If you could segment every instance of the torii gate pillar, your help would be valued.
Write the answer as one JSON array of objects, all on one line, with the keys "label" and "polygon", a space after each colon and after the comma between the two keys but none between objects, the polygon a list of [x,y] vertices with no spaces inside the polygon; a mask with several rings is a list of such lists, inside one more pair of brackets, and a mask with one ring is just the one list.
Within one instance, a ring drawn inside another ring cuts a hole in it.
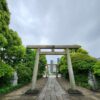
[{"label": "torii gate pillar", "polygon": [[75,82],[73,70],[72,65],[71,59],[69,51],[69,49],[67,49],[67,61],[68,67],[69,77],[70,81],[71,89],[75,90]]},{"label": "torii gate pillar", "polygon": [[40,50],[38,48],[36,51],[35,63],[33,72],[32,81],[32,86],[31,90],[34,90],[35,88],[36,83],[37,79],[38,68],[39,62],[39,54]]}]

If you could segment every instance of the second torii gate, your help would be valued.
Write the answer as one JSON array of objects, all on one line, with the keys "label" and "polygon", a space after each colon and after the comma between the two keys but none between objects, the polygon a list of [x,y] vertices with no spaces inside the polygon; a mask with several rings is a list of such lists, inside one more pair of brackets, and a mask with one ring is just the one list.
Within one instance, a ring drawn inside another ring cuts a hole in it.
[{"label": "second torii gate", "polygon": [[[56,66],[55,69],[56,67],[56,72],[55,70],[56,74],[56,77],[58,77],[58,71],[57,64],[52,64],[54,66],[52,67]],[[50,64],[47,64],[46,67],[46,78],[48,75],[48,66],[51,67],[50,65],[52,65]]]},{"label": "second torii gate", "polygon": [[[32,82],[32,86],[31,90],[34,90],[36,85],[37,77],[38,70],[39,60],[39,55],[66,55],[67,57],[67,61],[68,67],[69,77],[70,81],[71,89],[75,90],[75,82],[73,70],[71,60],[69,49],[76,49],[82,47],[79,45],[28,45],[27,48],[32,49],[36,49],[36,53],[35,62],[33,73]],[[47,52],[48,51],[45,52],[40,50],[42,49],[51,49],[51,51]],[[64,49],[63,53],[62,51],[60,52],[55,51],[55,49]]]}]

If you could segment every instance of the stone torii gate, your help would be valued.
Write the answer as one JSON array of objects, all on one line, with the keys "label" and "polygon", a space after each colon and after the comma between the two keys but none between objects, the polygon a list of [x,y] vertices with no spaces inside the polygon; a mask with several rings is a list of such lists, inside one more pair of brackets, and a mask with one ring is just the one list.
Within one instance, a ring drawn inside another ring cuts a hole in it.
[{"label": "stone torii gate", "polygon": [[[76,49],[82,47],[79,45],[28,45],[27,48],[32,49],[36,49],[36,53],[35,62],[33,73],[32,81],[32,85],[31,90],[34,90],[36,85],[37,77],[38,70],[39,60],[39,55],[66,55],[67,57],[67,61],[66,61],[68,65],[69,78],[70,80],[71,89],[75,90],[75,82],[73,70],[71,60],[69,49]],[[41,49],[51,49],[51,51],[49,51],[47,52],[48,51],[43,52],[45,51],[41,51]],[[62,51],[60,52],[54,50],[57,49],[64,49],[63,53]]]}]

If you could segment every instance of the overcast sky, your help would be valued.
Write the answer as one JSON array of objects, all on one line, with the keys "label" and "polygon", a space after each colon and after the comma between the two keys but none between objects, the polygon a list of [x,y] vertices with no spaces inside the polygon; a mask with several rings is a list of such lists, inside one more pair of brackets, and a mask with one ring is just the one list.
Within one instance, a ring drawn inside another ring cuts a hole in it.
[{"label": "overcast sky", "polygon": [[91,55],[96,57],[100,57],[100,0],[7,0],[8,2],[8,6],[11,13],[11,18],[10,27],[16,31],[17,31],[19,35],[22,39],[22,41],[24,45],[46,44],[77,44],[81,45],[84,49],[88,50]]}]

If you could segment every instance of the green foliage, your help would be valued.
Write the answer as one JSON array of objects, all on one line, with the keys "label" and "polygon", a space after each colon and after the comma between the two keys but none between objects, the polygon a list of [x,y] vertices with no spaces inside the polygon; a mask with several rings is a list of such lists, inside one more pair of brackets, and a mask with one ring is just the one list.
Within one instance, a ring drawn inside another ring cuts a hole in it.
[{"label": "green foliage", "polygon": [[12,73],[13,75],[14,69],[10,66],[1,61],[0,62],[0,78],[4,76],[9,77],[11,77]]},{"label": "green foliage", "polygon": [[75,75],[75,80],[77,85],[80,86],[90,89],[90,87],[88,83],[88,79],[87,74],[83,75],[84,74],[77,74],[79,75]]},{"label": "green foliage", "polygon": [[[22,45],[21,39],[19,37],[17,33],[18,32],[16,32],[11,29],[9,29],[10,14],[7,6],[6,0],[0,0],[0,56],[3,61],[12,66],[12,63],[15,62],[15,59],[11,59],[13,58],[18,58],[18,56],[21,61],[21,56],[19,56],[19,54],[23,54],[25,52],[21,49],[23,48]],[[16,59],[17,64],[19,61],[20,60]],[[16,52],[16,57],[15,55]]]},{"label": "green foliage", "polygon": [[67,65],[61,65],[60,68],[60,72],[62,73],[66,73],[67,71]]},{"label": "green foliage", "polygon": [[81,48],[80,47],[77,51],[77,53],[86,54],[87,54],[89,53],[85,50]]},{"label": "green foliage", "polygon": [[97,61],[93,67],[93,70],[94,74],[100,77],[100,61]]},{"label": "green foliage", "polygon": [[1,88],[0,89],[0,94],[5,94],[12,91],[13,90],[17,89],[20,85],[20,84],[16,86],[10,86],[12,85],[8,86],[4,86]]},{"label": "green foliage", "polygon": [[75,72],[78,73],[82,71],[83,73],[86,72],[86,73],[91,69],[93,68],[91,67],[95,64],[96,60],[95,58],[90,56],[86,54],[80,53],[73,53],[75,54],[71,54],[72,61],[73,67]]},{"label": "green foliage", "polygon": [[7,45],[7,40],[1,33],[0,35],[0,48],[1,48]]},{"label": "green foliage", "polygon": [[4,31],[5,27],[7,27],[9,25],[10,19],[10,15],[7,5],[6,0],[0,0],[0,34],[3,34],[1,33],[6,31]]},{"label": "green foliage", "polygon": [[8,47],[11,46],[20,46],[22,43],[21,38],[17,35],[19,34],[11,29],[7,30],[6,31],[8,32],[4,33],[5,38],[6,37],[9,44],[8,43]]},{"label": "green foliage", "polygon": [[[13,68],[23,61],[24,55],[25,57],[25,51],[26,49],[22,46],[22,42],[20,38],[17,33],[18,32],[16,32],[11,29],[9,29],[10,15],[7,5],[6,0],[0,0],[0,84],[4,84],[8,83],[8,80],[10,83],[10,78],[7,77],[10,76],[11,76],[13,71]],[[23,69],[23,65],[22,68],[18,67],[22,70]],[[29,69],[25,67],[25,70],[27,70]]]},{"label": "green foliage", "polygon": [[79,74],[75,76],[76,82],[80,82],[81,81],[83,83],[87,83],[88,79],[87,75],[82,76],[84,75],[81,74]]},{"label": "green foliage", "polygon": [[25,51],[25,49],[22,45],[21,39],[19,37],[17,33],[18,32],[16,32],[11,29],[9,29],[10,14],[7,6],[6,0],[0,0],[0,59],[4,61],[6,63],[12,66],[16,66],[13,64],[19,63],[21,61]]},{"label": "green foliage", "polygon": [[76,75],[75,76],[76,85],[87,88],[87,89],[91,89],[91,87],[88,83],[88,75],[86,74],[80,73]]},{"label": "green foliage", "polygon": [[21,46],[13,46],[8,49],[8,53],[10,57],[12,55],[14,57],[19,57],[17,58],[24,57],[25,53],[25,48],[24,47],[20,45]]},{"label": "green foliage", "polygon": [[[73,52],[75,53],[71,52],[71,58],[74,71],[75,74],[83,72],[81,73],[89,73],[87,72],[91,69],[92,71],[92,67],[96,62],[96,58],[92,57],[89,55],[88,55],[87,51],[86,51],[82,49],[78,49],[77,52]],[[59,69],[61,73],[68,73],[66,72],[68,68],[67,67],[67,60],[66,62],[67,58],[64,56],[62,56],[59,63]]]},{"label": "green foliage", "polygon": [[4,11],[1,11],[0,9],[0,27],[1,25],[0,32],[2,28],[2,31],[6,25],[9,25],[10,15],[8,12]]},{"label": "green foliage", "polygon": [[0,88],[0,95],[3,94],[3,95],[10,92],[15,90],[27,84],[28,83],[22,83],[24,84],[19,84],[15,86],[9,85],[4,86]]},{"label": "green foliage", "polygon": [[26,48],[25,56],[24,54],[23,61],[17,65],[16,64],[16,68],[18,75],[19,81],[18,79],[19,83],[30,82],[32,78],[32,76],[34,65],[35,54],[33,50],[27,49]]},{"label": "green foliage", "polygon": [[10,47],[7,51],[8,54],[6,55],[9,56],[5,59],[7,63],[11,65],[13,67],[17,65],[19,63],[20,63],[23,58],[25,54],[25,48],[21,45],[19,46],[14,46]]},{"label": "green foliage", "polygon": [[[18,79],[19,83],[30,82],[32,78],[34,65],[35,57],[35,51],[28,49],[26,50],[26,54],[23,59],[23,62],[22,62],[16,66],[16,69],[18,74],[19,80]],[[39,67],[38,74],[38,78],[41,78],[44,73],[45,68],[46,64],[47,60],[46,62],[46,57],[43,55],[41,55],[39,61]]]},{"label": "green foliage", "polygon": [[35,51],[34,51],[30,49],[26,49],[26,53],[23,59],[23,64],[24,62],[29,69],[30,67],[32,71],[33,70],[35,58]]},{"label": "green foliage", "polygon": [[0,87],[1,87],[6,84],[6,85],[10,83],[10,80],[12,75],[14,71],[14,69],[12,67],[5,63],[0,60]]},{"label": "green foliage", "polygon": [[60,60],[59,64],[58,68],[59,66],[59,71],[63,73],[65,72],[66,69],[67,71],[67,63],[66,59],[68,59],[64,56],[62,56]]},{"label": "green foliage", "polygon": [[[32,74],[34,65],[35,57],[35,51],[27,49],[23,46],[22,47],[22,42],[20,37],[19,37],[17,32],[16,32],[11,29],[9,29],[10,15],[7,5],[6,0],[0,0],[0,87],[3,83],[3,85],[9,84],[7,83],[10,82],[11,78],[10,77],[15,69],[16,71],[17,69],[18,74],[19,80],[18,79],[19,83],[31,82],[30,81],[32,77]],[[41,77],[42,76],[45,69],[46,61],[46,57],[44,56],[40,56],[39,68],[39,72],[38,77]]]},{"label": "green foliage", "polygon": [[32,70],[30,68],[26,67],[26,65],[22,63],[21,63],[17,65],[19,67],[16,67],[16,68],[18,75],[18,79],[19,83],[23,83],[28,82],[31,80],[32,76]]},{"label": "green foliage", "polygon": [[[96,58],[90,56],[87,51],[81,48],[77,50],[76,51],[76,52],[73,50],[70,52],[72,63],[75,76],[75,78],[77,85],[84,86],[82,87],[90,88],[88,84],[88,72],[89,70],[93,71],[93,69],[95,70],[94,73],[96,74],[100,73],[98,70],[99,68],[100,70],[100,63],[99,63],[95,65],[96,61],[97,61]],[[58,65],[59,65],[59,70],[63,77],[64,76],[65,78],[69,78],[67,77],[68,75],[67,60],[66,56],[62,56]]]},{"label": "green foliage", "polygon": [[47,64],[47,61],[45,55],[41,55],[39,59],[39,65],[38,76],[39,78],[43,76],[46,64]]},{"label": "green foliage", "polygon": [[0,10],[4,11],[9,12],[7,5],[6,0],[0,0]]}]

